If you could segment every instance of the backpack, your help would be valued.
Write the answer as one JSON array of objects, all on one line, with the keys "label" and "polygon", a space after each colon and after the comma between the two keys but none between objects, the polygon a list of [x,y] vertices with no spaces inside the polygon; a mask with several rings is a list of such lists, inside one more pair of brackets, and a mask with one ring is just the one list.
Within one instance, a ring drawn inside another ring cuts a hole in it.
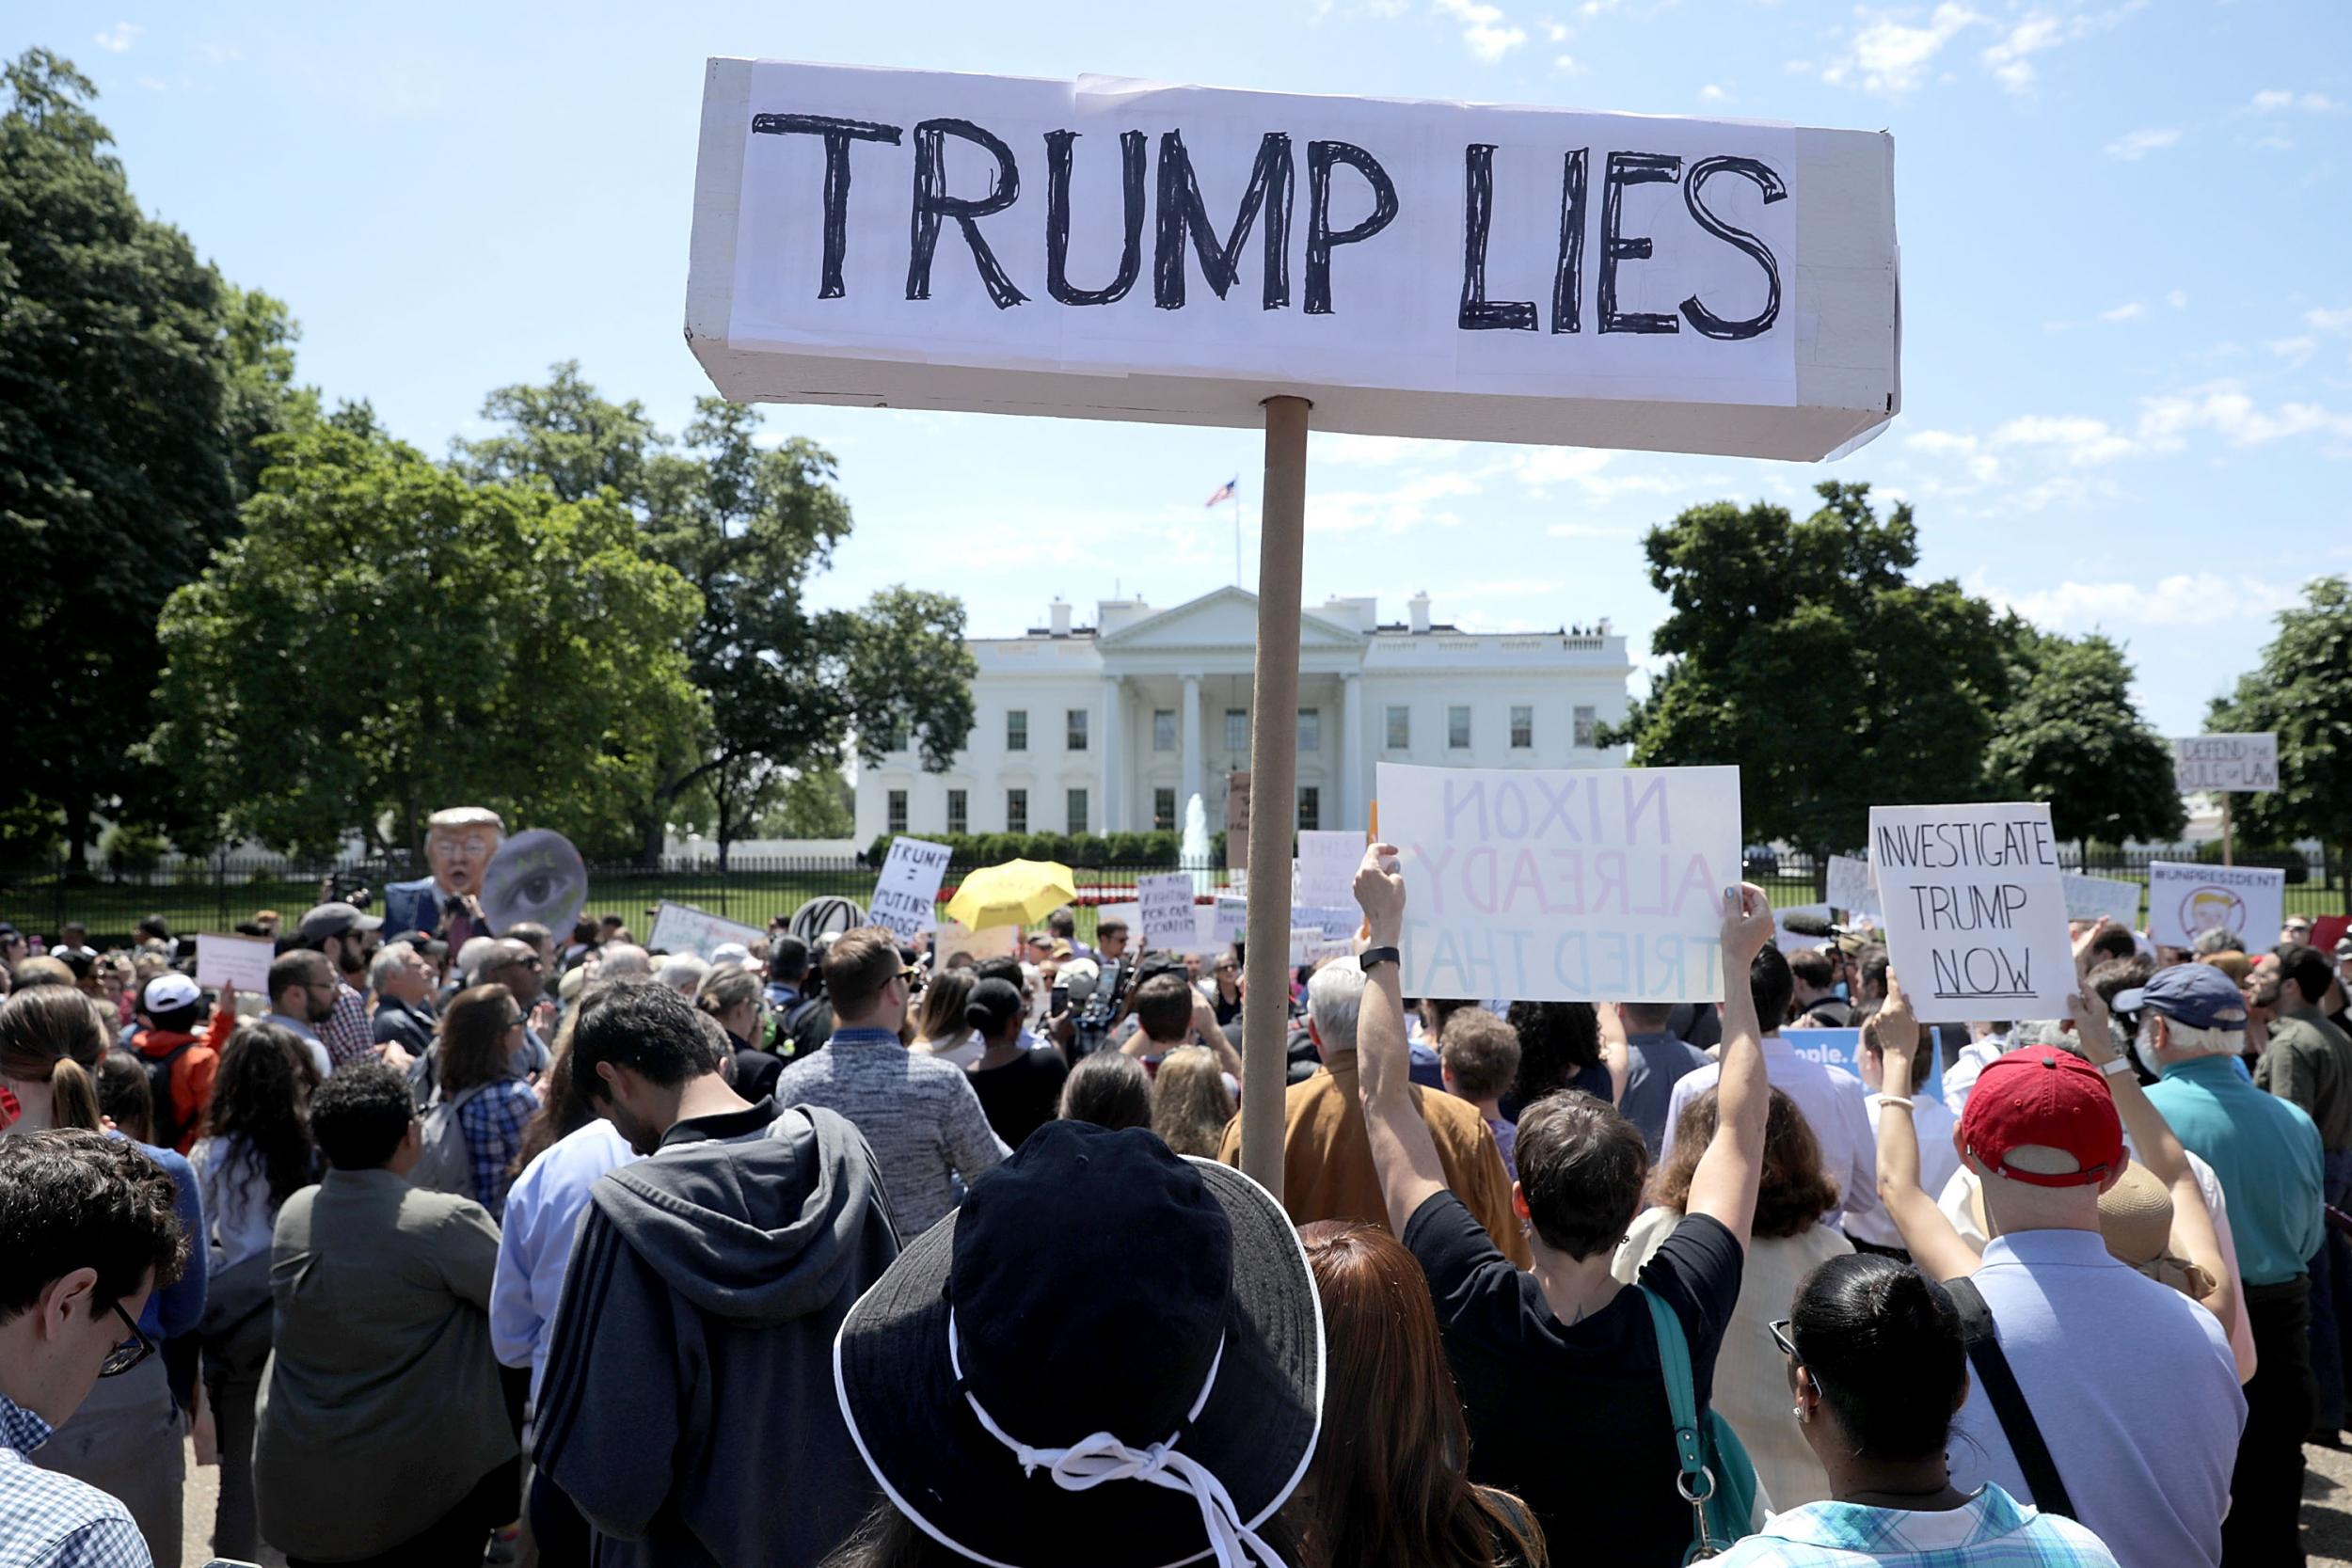
[{"label": "backpack", "polygon": [[151,1105],[151,1142],[154,1147],[175,1148],[184,1130],[181,1123],[172,1092],[172,1067],[182,1055],[200,1042],[200,1037],[191,1037],[159,1057],[139,1053],[147,1075]]},{"label": "backpack", "polygon": [[441,1099],[437,1090],[422,1119],[422,1153],[407,1179],[416,1189],[474,1197],[469,1148],[458,1113],[464,1104],[497,1085],[484,1084],[468,1088],[452,1099]]}]

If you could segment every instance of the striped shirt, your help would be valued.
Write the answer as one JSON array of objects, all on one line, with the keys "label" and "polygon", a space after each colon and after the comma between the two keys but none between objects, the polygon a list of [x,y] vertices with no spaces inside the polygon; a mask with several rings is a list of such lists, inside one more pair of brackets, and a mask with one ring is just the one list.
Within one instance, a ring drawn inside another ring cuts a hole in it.
[{"label": "striped shirt", "polygon": [[1724,1568],[2118,1568],[2117,1560],[2092,1532],[2072,1520],[2024,1508],[1998,1485],[1987,1483],[1964,1507],[1938,1512],[1896,1511],[1835,1501],[1814,1502],[1771,1517],[1760,1533],[1744,1538],[1715,1561]]},{"label": "striped shirt", "polygon": [[152,1560],[141,1534],[121,1502],[84,1481],[33,1465],[25,1457],[49,1440],[54,1429],[41,1418],[0,1394],[0,1562],[14,1568],[152,1568]]},{"label": "striped shirt", "polygon": [[779,1077],[772,1094],[779,1105],[814,1104],[830,1108],[852,1123],[866,1138],[882,1171],[891,1215],[900,1237],[909,1241],[934,1226],[960,1203],[962,1189],[1010,1153],[992,1129],[965,1071],[942,1059],[906,1050],[893,1032],[870,1028],[837,1029],[825,1049],[792,1060]]}]

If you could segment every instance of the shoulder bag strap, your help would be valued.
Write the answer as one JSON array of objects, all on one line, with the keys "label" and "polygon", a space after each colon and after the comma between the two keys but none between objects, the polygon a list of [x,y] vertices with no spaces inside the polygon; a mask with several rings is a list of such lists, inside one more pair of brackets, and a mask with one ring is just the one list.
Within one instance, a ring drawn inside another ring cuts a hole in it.
[{"label": "shoulder bag strap", "polygon": [[2037,1508],[2042,1513],[2078,1517],[2037,1422],[2000,1346],[1991,1313],[1979,1291],[1965,1276],[1944,1282],[1959,1311],[1964,1345],[1971,1364],[1998,1419]]},{"label": "shoulder bag strap", "polygon": [[1692,1370],[1685,1333],[1671,1305],[1659,1293],[1638,1286],[1648,1308],[1658,1345],[1671,1420],[1674,1426],[1678,1465],[1677,1483],[1679,1494],[1692,1507],[1694,1515],[1693,1542],[1685,1562],[1716,1556],[1720,1549],[1709,1536],[1705,1508],[1716,1490],[1716,1479],[1708,1466],[1704,1437],[1699,1423]]}]

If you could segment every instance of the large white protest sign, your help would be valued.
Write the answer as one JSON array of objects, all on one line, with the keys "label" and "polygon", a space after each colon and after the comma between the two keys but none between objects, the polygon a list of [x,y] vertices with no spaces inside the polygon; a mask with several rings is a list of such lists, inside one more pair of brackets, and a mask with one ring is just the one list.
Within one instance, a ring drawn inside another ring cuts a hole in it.
[{"label": "large white protest sign", "polygon": [[197,938],[197,970],[195,977],[199,986],[213,988],[231,985],[250,995],[268,999],[268,973],[275,957],[275,943],[270,940],[224,935],[199,934]]},{"label": "large white protest sign", "polygon": [[1021,956],[1022,931],[1018,925],[1005,925],[975,931],[952,920],[941,919],[931,934],[931,950],[940,965],[960,953],[976,960],[990,958]]},{"label": "large white protest sign", "polygon": [[879,877],[869,914],[874,924],[887,927],[906,942],[937,927],[936,897],[952,853],[947,847],[903,836],[894,837]]},{"label": "large white protest sign", "polygon": [[1298,833],[1297,872],[1294,896],[1295,904],[1305,907],[1334,908],[1353,905],[1353,880],[1363,861],[1366,844],[1363,833],[1351,832],[1302,831]]},{"label": "large white protest sign", "polygon": [[1850,918],[1879,919],[1883,911],[1877,890],[1871,879],[1868,862],[1866,858],[1833,855],[1827,864],[1826,892],[1828,904],[1845,911]]},{"label": "large white protest sign", "polygon": [[2265,732],[2178,737],[2173,740],[2177,788],[2183,793],[2257,793],[2276,791],[2279,787],[2277,734]]},{"label": "large white protest sign", "polygon": [[1932,806],[1873,806],[1869,815],[1870,863],[1884,903],[1890,960],[1924,1021],[1963,1022],[1970,1020],[2063,1017],[2074,980],[2061,872],[2045,802]]},{"label": "large white protest sign", "polygon": [[1181,949],[1192,943],[1197,934],[1193,879],[1189,873],[1180,871],[1137,877],[1136,886],[1141,941],[1147,947]]},{"label": "large white protest sign", "polygon": [[1573,771],[1436,768],[1381,763],[1377,769],[1382,837],[1398,847],[1407,895],[1401,978],[1406,994],[1451,998],[1680,1002],[1722,999],[1720,933],[1724,895],[1741,876],[1738,769],[1727,768]]},{"label": "large white protest sign", "polygon": [[2143,888],[2137,882],[2069,873],[2062,878],[2063,895],[2069,920],[2095,921],[2104,915],[2124,929],[2137,929]]},{"label": "large white protest sign", "polygon": [[2283,921],[2285,871],[2277,868],[2235,867],[2156,862],[2149,865],[2149,939],[2159,945],[2189,948],[2200,932],[2222,928],[2241,936],[2249,949],[2259,952],[2274,942]]},{"label": "large white protest sign", "polygon": [[767,940],[765,930],[726,920],[699,908],[665,900],[658,904],[655,921],[648,938],[648,947],[661,953],[691,953],[708,961],[720,946],[731,943],[746,946]]},{"label": "large white protest sign", "polygon": [[1212,917],[1212,941],[1219,945],[1245,941],[1248,908],[1246,899],[1230,896],[1218,896],[1214,906]]},{"label": "large white protest sign", "polygon": [[972,410],[1257,427],[1269,391],[1311,398],[1318,430],[1817,459],[1889,420],[1900,401],[1891,137],[1765,122],[1224,90],[1089,76],[1076,82],[712,58],[707,70],[686,325],[689,341],[719,388],[734,399]]}]

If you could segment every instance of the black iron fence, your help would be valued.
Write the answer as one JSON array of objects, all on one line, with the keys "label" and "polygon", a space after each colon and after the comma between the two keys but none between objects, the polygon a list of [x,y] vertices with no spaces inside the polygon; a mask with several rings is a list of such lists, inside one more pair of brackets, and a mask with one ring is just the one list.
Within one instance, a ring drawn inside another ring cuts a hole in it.
[{"label": "black iron fence", "polygon": [[[278,911],[287,926],[323,897],[369,894],[379,908],[385,883],[420,874],[405,864],[290,865],[282,861],[227,858],[135,868],[98,864],[82,873],[59,863],[0,870],[0,919],[53,939],[67,920],[80,920],[98,944],[126,942],[140,917],[161,914],[175,932],[228,931],[265,910]],[[723,871],[713,860],[673,860],[660,865],[601,864],[589,867],[589,912],[617,914],[642,937],[654,906],[667,899],[757,927],[819,895],[838,895],[866,905],[874,890],[875,867],[855,857],[789,858],[738,856]],[[2310,916],[2352,911],[2342,858],[2290,850],[2242,853],[2237,863],[2282,866],[2287,872],[2286,910]],[[1751,855],[1746,873],[1781,906],[1821,901],[1826,869],[1803,855],[1760,852]],[[2152,860],[2220,859],[2217,845],[2201,851],[2096,851],[2080,862],[2070,847],[2064,853],[2070,870],[2144,883]],[[1081,907],[1130,899],[1137,878],[1170,869],[1165,863],[1073,865]],[[949,872],[941,897],[952,895],[963,866]],[[1208,874],[1223,886],[1227,873]]]}]

